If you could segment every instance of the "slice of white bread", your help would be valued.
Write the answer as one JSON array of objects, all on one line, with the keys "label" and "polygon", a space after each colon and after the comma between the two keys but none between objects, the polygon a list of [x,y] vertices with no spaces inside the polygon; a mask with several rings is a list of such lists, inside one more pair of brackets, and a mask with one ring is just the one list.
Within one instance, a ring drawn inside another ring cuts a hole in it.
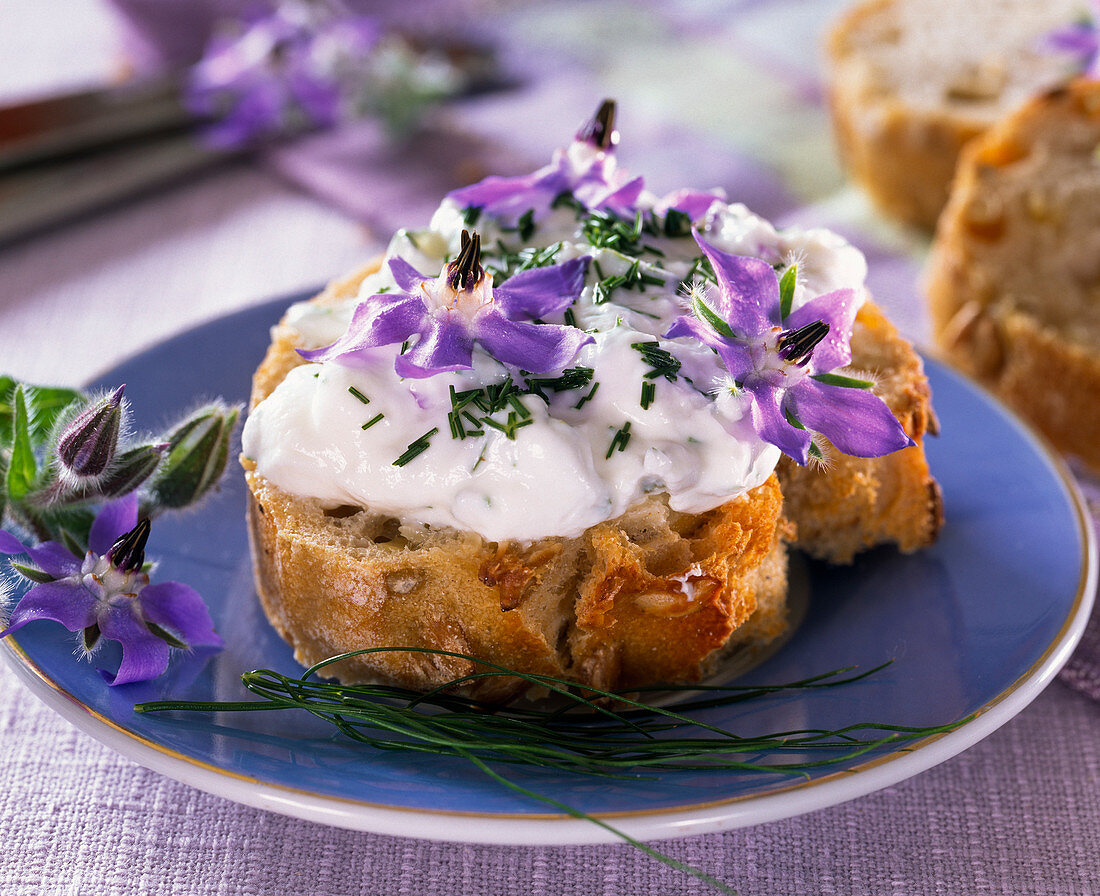
[{"label": "slice of white bread", "polygon": [[1089,11],[1086,0],[869,0],[852,8],[835,24],[826,43],[829,105],[842,157],[853,178],[866,189],[881,211],[898,220],[931,230],[946,201],[961,146],[1030,97],[1067,81],[1074,69],[1074,57],[1051,51],[1043,40],[1052,30],[1069,25]]},{"label": "slice of white bread", "polygon": [[1037,425],[1060,449],[1078,455],[1100,470],[1100,82],[1079,81],[1026,103],[965,150],[952,194],[934,238],[925,281],[936,339],[951,362],[991,388],[999,397]]},{"label": "slice of white bread", "polygon": [[[527,546],[490,543],[471,533],[406,526],[358,507],[326,508],[311,499],[288,495],[257,474],[246,459],[251,537],[258,592],[268,617],[305,664],[365,647],[414,646],[451,650],[505,665],[612,689],[657,682],[698,680],[720,656],[740,644],[766,642],[784,630],[787,584],[785,543],[794,537],[775,475],[753,491],[708,513],[693,515],[672,512],[663,498],[653,496],[615,520],[592,527],[576,539],[548,538]],[[938,493],[919,445],[875,461],[838,457],[829,469],[781,468],[809,541],[798,543],[824,558],[847,562],[857,550],[889,541],[908,551],[931,542],[940,524]],[[930,418],[929,393],[918,356],[870,304],[860,312],[853,341],[857,369],[875,374],[881,392],[913,437],[920,441]],[[345,682],[379,678],[416,688],[434,687],[475,670],[470,662],[424,654],[383,653],[345,662],[336,672]],[[262,401],[302,359],[295,353],[299,334],[285,321],[274,330],[272,345],[254,377],[252,404]],[[313,301],[330,305],[354,296],[374,264],[330,287]],[[481,699],[504,701],[525,688],[513,679],[494,679],[467,690]]]}]

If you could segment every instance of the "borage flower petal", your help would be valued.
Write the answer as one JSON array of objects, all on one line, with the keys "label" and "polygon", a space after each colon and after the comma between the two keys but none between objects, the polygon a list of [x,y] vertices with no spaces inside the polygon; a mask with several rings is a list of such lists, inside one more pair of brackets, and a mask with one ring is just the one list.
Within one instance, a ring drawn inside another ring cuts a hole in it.
[{"label": "borage flower petal", "polygon": [[68,631],[81,631],[97,621],[92,599],[74,591],[74,586],[65,580],[37,584],[28,591],[13,610],[7,622],[7,626],[0,634],[1,638],[17,631],[30,622],[41,618],[61,623]]},{"label": "borage flower petal", "polygon": [[152,633],[146,624],[126,605],[112,608],[97,615],[102,638],[115,641],[122,645],[122,659],[117,673],[113,674],[105,670],[100,670],[100,674],[109,685],[118,685],[157,678],[166,671],[169,659],[169,646],[163,639]]},{"label": "borage flower petal", "polygon": [[859,457],[876,457],[896,451],[914,444],[887,405],[876,394],[865,390],[822,383],[807,377],[791,392],[788,399],[793,413],[805,426],[824,435],[837,449],[846,454]]},{"label": "borage flower petal", "polygon": [[461,254],[435,278],[424,277],[404,259],[390,259],[390,268],[402,292],[372,295],[357,307],[348,331],[330,346],[299,353],[308,360],[353,364],[358,360],[369,360],[373,348],[410,341],[410,346],[395,359],[395,370],[403,377],[424,378],[440,372],[472,368],[472,348],[479,343],[497,360],[533,373],[547,373],[564,367],[592,337],[573,327],[527,322],[569,307],[583,290],[589,257],[576,258],[557,265],[522,272],[495,288],[480,264],[480,237],[464,231]]},{"label": "borage flower petal", "polygon": [[36,546],[27,546],[5,531],[0,530],[0,554],[11,555],[27,554],[36,566],[48,575],[56,579],[71,575],[80,570],[80,560],[60,544],[50,541],[41,543]]},{"label": "borage flower petal", "polygon": [[752,395],[751,418],[753,426],[762,438],[802,464],[806,463],[812,441],[812,433],[804,429],[800,429],[791,425],[783,411],[784,393],[765,381],[757,379],[748,381],[745,388]]},{"label": "borage flower petal", "polygon": [[90,529],[88,543],[90,552],[104,556],[120,537],[134,528],[138,522],[138,499],[136,493],[132,493],[104,506],[97,515]]},{"label": "borage flower petal", "polygon": [[779,309],[780,297],[778,278],[771,265],[759,258],[739,256],[724,252],[709,244],[696,232],[696,242],[713,267],[719,286],[717,294],[709,304],[736,333],[746,337],[756,337],[781,324]]},{"label": "borage flower petal", "polygon": [[493,303],[509,320],[532,320],[562,311],[574,302],[584,287],[586,274],[590,259],[586,256],[572,259],[557,265],[518,272],[498,287],[493,288]]}]

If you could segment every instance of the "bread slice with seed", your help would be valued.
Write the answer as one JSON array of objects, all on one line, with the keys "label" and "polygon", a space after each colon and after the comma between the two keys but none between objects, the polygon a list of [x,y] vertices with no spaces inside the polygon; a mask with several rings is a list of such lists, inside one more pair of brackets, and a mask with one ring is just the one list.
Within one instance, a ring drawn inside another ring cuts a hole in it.
[{"label": "bread slice with seed", "polygon": [[1043,38],[1053,30],[1070,25],[1089,9],[1082,0],[870,0],[853,7],[833,27],[826,44],[829,105],[842,158],[850,173],[883,212],[897,220],[931,230],[946,201],[961,147],[1030,97],[1063,83],[1071,76],[1075,59],[1046,48]]},{"label": "bread slice with seed", "polygon": [[933,241],[925,282],[936,339],[950,361],[991,388],[999,397],[1038,426],[1060,449],[1080,456],[1095,469],[1100,469],[1100,270],[1100,82],[1079,81],[1026,103],[965,150],[952,196]]},{"label": "bread slice with seed", "polygon": [[[837,458],[830,469],[801,469],[786,465],[778,472],[793,496],[785,505],[777,477],[710,512],[694,515],[672,511],[664,497],[653,495],[618,518],[592,527],[575,539],[549,538],[527,545],[487,542],[474,533],[410,526],[360,507],[331,507],[281,491],[244,462],[250,493],[249,521],[258,592],[267,615],[304,664],[360,648],[395,646],[427,647],[471,655],[499,664],[613,690],[660,681],[697,681],[732,649],[773,639],[785,629],[787,584],[786,545],[795,538],[792,511],[807,536],[796,543],[823,558],[845,562],[864,547],[891,541],[907,551],[931,542],[939,526],[938,494],[920,446],[875,461]],[[918,356],[870,304],[858,318],[853,344],[860,371],[875,374],[879,389],[914,438],[922,439],[930,417],[929,393]],[[467,660],[416,653],[382,653],[347,661],[334,671],[345,681],[382,679],[423,690],[476,671]],[[300,360],[298,333],[285,321],[274,329],[272,345],[254,377],[252,405],[262,401]],[[362,279],[377,268],[377,263],[333,284],[313,301],[334,305],[356,295]],[[466,690],[481,699],[506,700],[525,690],[524,683],[497,677]]]}]

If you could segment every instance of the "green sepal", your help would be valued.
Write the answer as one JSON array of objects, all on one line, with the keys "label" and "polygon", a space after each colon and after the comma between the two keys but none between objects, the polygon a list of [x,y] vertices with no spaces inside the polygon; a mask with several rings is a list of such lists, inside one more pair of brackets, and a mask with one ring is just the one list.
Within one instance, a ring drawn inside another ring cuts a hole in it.
[{"label": "green sepal", "polygon": [[7,479],[8,461],[7,452],[4,441],[0,441],[0,526],[4,522],[7,505]]},{"label": "green sepal", "polygon": [[150,488],[151,511],[188,506],[198,500],[218,482],[224,472],[228,458],[230,438],[239,416],[239,408],[230,408],[217,402],[201,409],[178,426],[166,439],[169,446],[159,465]]},{"label": "green sepal", "polygon": [[785,418],[788,424],[797,429],[807,431],[807,428],[803,425],[789,408],[785,407],[782,409]]},{"label": "green sepal", "polygon": [[12,422],[14,411],[14,391],[18,381],[8,375],[0,375],[0,448],[10,443],[12,431]]},{"label": "green sepal", "polygon": [[13,408],[11,446],[6,477],[7,495],[13,502],[21,500],[34,490],[38,472],[36,460],[30,436],[28,415],[23,387],[19,385],[14,390],[12,404]]},{"label": "green sepal", "polygon": [[812,457],[818,460],[824,460],[824,456],[820,448],[816,442],[812,441],[811,442],[807,453]]},{"label": "green sepal", "polygon": [[702,299],[699,295],[695,294],[692,297],[692,307],[696,317],[705,322],[720,335],[727,338],[733,338],[734,334],[729,324],[724,320],[708,305]]},{"label": "green sepal", "polygon": [[152,475],[160,463],[163,447],[152,444],[144,444],[127,450],[117,457],[114,463],[96,487],[96,492],[106,498],[115,498],[123,496],[135,490]]},{"label": "green sepal", "polygon": [[43,584],[56,581],[55,577],[52,576],[40,569],[12,560],[10,565],[18,574],[27,579],[36,583]]},{"label": "green sepal", "polygon": [[150,621],[146,620],[146,625],[150,632],[163,640],[170,646],[181,650],[185,650],[189,649],[189,645],[162,627]]},{"label": "green sepal", "polygon": [[849,388],[854,388],[866,390],[873,388],[873,383],[869,381],[859,379],[831,373],[812,374],[811,378],[826,385],[830,385]]},{"label": "green sepal", "polygon": [[780,306],[780,312],[781,320],[785,320],[790,315],[792,307],[794,294],[797,278],[797,265],[793,264],[787,269],[779,280]]}]

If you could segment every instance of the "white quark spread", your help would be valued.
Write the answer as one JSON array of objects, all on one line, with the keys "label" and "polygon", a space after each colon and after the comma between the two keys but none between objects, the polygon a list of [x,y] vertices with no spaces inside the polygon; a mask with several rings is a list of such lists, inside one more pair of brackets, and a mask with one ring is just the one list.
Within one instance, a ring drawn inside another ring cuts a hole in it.
[{"label": "white quark spread", "polygon": [[[758,437],[715,352],[695,340],[661,338],[676,318],[689,312],[680,287],[701,254],[692,237],[646,236],[636,257],[590,245],[572,207],[554,209],[524,238],[484,217],[475,222],[483,244],[482,263],[489,270],[505,265],[504,252],[561,245],[552,262],[591,255],[586,288],[571,308],[544,321],[574,324],[594,336],[568,367],[591,368],[591,380],[579,387],[517,397],[528,415],[511,434],[483,425],[483,435],[454,436],[448,424],[453,394],[521,377],[475,348],[473,369],[402,380],[393,368],[400,345],[375,349],[363,360],[306,364],[295,369],[248,417],[242,446],[259,474],[288,493],[317,498],[328,506],[356,505],[409,522],[474,531],[491,541],[530,541],[549,536],[573,537],[596,524],[616,517],[649,494],[666,492],[673,510],[696,513],[709,510],[766,481],[781,453]],[[715,204],[696,226],[710,243],[727,252],[761,257],[780,268],[798,262],[794,307],[823,292],[851,286],[861,292],[867,268],[860,252],[829,231],[780,231],[739,205]],[[403,257],[426,277],[434,277],[457,252],[465,222],[462,209],[449,199],[438,209],[427,230],[399,232],[386,255]],[[302,348],[327,346],[345,333],[357,302],[397,286],[387,265],[364,281],[358,299],[332,309],[301,302],[286,318],[300,335]],[[656,367],[635,344],[653,343],[680,362],[676,370],[647,377]],[[600,290],[598,283],[624,274],[632,285]],[[514,405],[493,415],[503,424]],[[412,458],[396,465],[418,444]]]}]

